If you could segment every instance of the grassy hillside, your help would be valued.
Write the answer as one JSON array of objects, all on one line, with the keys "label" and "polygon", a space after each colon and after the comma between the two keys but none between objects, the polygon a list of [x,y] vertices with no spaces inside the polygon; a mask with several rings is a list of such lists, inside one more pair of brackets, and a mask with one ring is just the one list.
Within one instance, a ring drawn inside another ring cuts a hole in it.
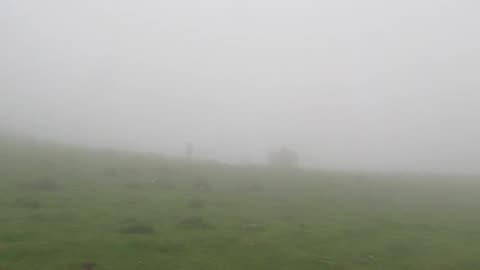
[{"label": "grassy hillside", "polygon": [[350,270],[420,269],[455,270],[480,269],[480,184],[475,178],[366,175],[229,166],[219,164],[191,163],[169,160],[153,155],[90,150],[3,138],[0,142],[0,270],[68,270],[72,269],[125,270],[137,269],[148,270],[170,269],[195,270],[223,269],[228,270],[262,269],[283,270],[321,269]]}]

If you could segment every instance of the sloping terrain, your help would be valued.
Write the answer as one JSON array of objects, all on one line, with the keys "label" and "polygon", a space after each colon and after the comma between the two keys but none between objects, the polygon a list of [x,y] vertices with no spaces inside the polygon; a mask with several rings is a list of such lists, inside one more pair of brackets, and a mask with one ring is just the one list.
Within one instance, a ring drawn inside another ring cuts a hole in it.
[{"label": "sloping terrain", "polygon": [[165,159],[156,155],[93,150],[4,137],[0,141],[0,270],[96,269],[101,270],[161,269],[204,270],[220,269],[231,270],[260,269],[285,270],[320,269],[353,270],[416,269],[455,270],[480,269],[480,214],[480,184],[475,177],[405,176],[370,175],[233,166]]}]

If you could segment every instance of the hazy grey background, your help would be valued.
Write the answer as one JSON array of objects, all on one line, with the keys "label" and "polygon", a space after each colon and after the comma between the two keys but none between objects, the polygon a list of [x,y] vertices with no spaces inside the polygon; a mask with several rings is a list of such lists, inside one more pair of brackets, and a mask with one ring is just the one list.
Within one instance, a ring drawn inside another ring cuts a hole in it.
[{"label": "hazy grey background", "polygon": [[148,1],[94,0],[0,0],[0,80],[0,127],[63,141],[98,146],[181,155],[186,142],[195,144],[197,156],[231,162],[262,161],[267,151],[274,147],[286,145],[299,151],[304,165],[330,168],[388,170],[419,170],[480,172],[479,118],[480,112],[480,34],[479,2],[472,0],[414,0],[396,1],[374,0],[290,0],[203,0]]}]

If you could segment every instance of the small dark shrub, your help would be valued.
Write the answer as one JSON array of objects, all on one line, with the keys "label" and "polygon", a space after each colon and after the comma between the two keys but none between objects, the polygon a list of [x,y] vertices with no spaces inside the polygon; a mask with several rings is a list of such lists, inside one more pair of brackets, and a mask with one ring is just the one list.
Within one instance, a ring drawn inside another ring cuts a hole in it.
[{"label": "small dark shrub", "polygon": [[258,232],[264,232],[268,229],[267,228],[265,225],[261,224],[248,224],[243,226],[243,229],[247,231]]},{"label": "small dark shrub", "polygon": [[125,218],[119,221],[120,224],[132,224],[139,223],[137,219],[130,217],[126,218]]},{"label": "small dark shrub", "polygon": [[17,199],[14,203],[13,205],[16,207],[22,208],[37,209],[41,208],[42,206],[38,201],[27,199]]},{"label": "small dark shrub", "polygon": [[126,188],[133,189],[138,189],[142,188],[142,185],[140,183],[133,181],[129,181],[131,182],[127,182],[125,185]]},{"label": "small dark shrub", "polygon": [[206,206],[207,202],[205,200],[197,199],[193,199],[188,202],[188,206],[191,208],[196,209],[204,208]]},{"label": "small dark shrub", "polygon": [[262,192],[264,191],[264,187],[261,185],[257,183],[253,183],[243,187],[239,187],[237,190],[241,192]]},{"label": "small dark shrub", "polygon": [[213,229],[214,227],[210,223],[206,222],[203,218],[197,217],[186,217],[188,218],[184,218],[177,222],[176,227],[179,229],[198,229],[202,230],[209,229]]},{"label": "small dark shrub", "polygon": [[432,225],[428,224],[417,224],[413,226],[421,230],[430,232],[435,230],[435,229]]},{"label": "small dark shrub", "polygon": [[262,192],[266,189],[263,186],[257,183],[253,183],[255,184],[251,184],[247,189],[248,191],[257,192]]},{"label": "small dark shrub", "polygon": [[478,259],[471,259],[469,260],[468,260],[456,263],[458,268],[455,269],[480,269],[480,260]]},{"label": "small dark shrub", "polygon": [[38,222],[45,222],[50,220],[49,216],[46,215],[42,213],[36,212],[33,214],[29,215],[26,217],[29,221]]},{"label": "small dark shrub", "polygon": [[292,222],[294,219],[294,217],[290,215],[287,215],[280,218],[280,219],[286,222]]},{"label": "small dark shrub", "polygon": [[119,171],[117,169],[111,168],[107,168],[104,170],[104,174],[109,177],[119,177],[120,175]]},{"label": "small dark shrub", "polygon": [[88,262],[81,264],[81,268],[85,270],[91,270],[95,269],[97,265],[96,264],[96,263],[91,262]]},{"label": "small dark shrub", "polygon": [[150,239],[148,240],[136,241],[128,243],[128,246],[132,248],[133,249],[140,251],[140,252],[144,250],[147,251],[154,251],[162,253],[177,253],[182,252],[185,250],[185,246],[182,244],[177,242],[169,241],[162,241],[160,242]]},{"label": "small dark shrub", "polygon": [[155,178],[150,182],[156,186],[160,187],[164,189],[171,189],[175,188],[175,185],[171,179],[165,178]]},{"label": "small dark shrub", "polygon": [[404,242],[392,242],[387,245],[386,250],[389,255],[397,259],[400,259],[405,258],[411,256],[415,254],[415,250],[411,244],[408,244]]},{"label": "small dark shrub", "polygon": [[157,245],[156,250],[162,253],[177,253],[182,252],[185,250],[185,246],[179,243],[171,242],[165,242]]},{"label": "small dark shrub", "polygon": [[231,207],[235,204],[233,202],[229,201],[218,201],[213,204],[218,207],[225,208]]},{"label": "small dark shrub", "polygon": [[120,232],[128,234],[153,234],[154,232],[154,228],[151,226],[146,224],[140,223],[132,223],[128,224],[124,224],[122,230],[121,228]]},{"label": "small dark shrub", "polygon": [[33,190],[44,191],[55,191],[59,189],[60,188],[59,184],[55,180],[48,178],[42,178],[40,179],[34,180],[26,183],[22,185],[24,188]]}]

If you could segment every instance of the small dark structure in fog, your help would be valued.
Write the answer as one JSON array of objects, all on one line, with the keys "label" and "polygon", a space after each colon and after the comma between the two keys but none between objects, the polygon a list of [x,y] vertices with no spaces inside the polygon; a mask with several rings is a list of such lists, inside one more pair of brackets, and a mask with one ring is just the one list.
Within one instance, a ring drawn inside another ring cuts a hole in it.
[{"label": "small dark structure in fog", "polygon": [[268,157],[269,161],[270,164],[277,167],[297,167],[299,162],[299,158],[297,153],[294,151],[288,148],[284,147],[280,149],[275,151],[270,152]]},{"label": "small dark structure in fog", "polygon": [[194,147],[193,149],[193,144],[189,143],[187,145],[186,143],[185,150],[185,156],[187,160],[192,160],[193,158],[193,153]]},{"label": "small dark structure in fog", "polygon": [[208,180],[202,177],[198,177],[195,181],[193,187],[195,190],[200,191],[210,191],[212,188],[211,184],[208,181]]}]

